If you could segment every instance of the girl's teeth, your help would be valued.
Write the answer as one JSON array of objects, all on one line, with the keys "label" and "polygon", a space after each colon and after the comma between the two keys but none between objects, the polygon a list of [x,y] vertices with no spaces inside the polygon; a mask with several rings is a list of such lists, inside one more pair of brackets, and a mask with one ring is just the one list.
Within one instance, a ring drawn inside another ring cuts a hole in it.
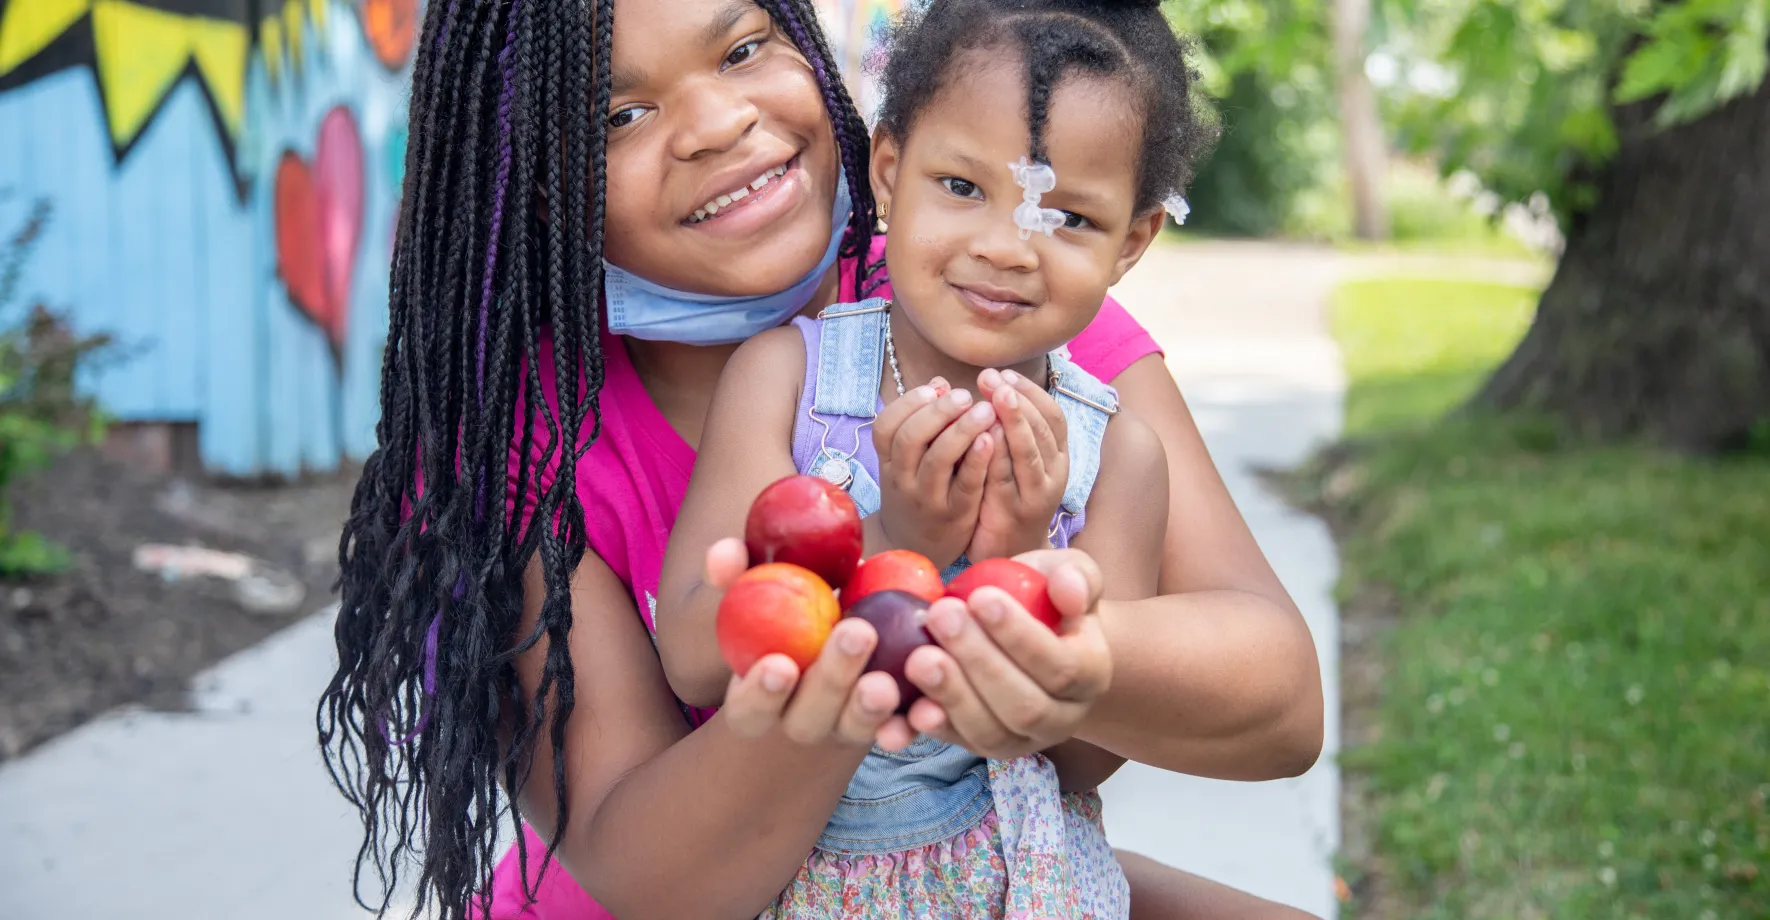
[{"label": "girl's teeth", "polygon": [[696,211],[693,217],[693,222],[699,222],[717,214],[720,209],[728,207],[734,202],[744,198],[754,191],[758,191],[774,179],[783,175],[788,169],[783,165],[766,172],[746,187],[741,187],[727,195],[722,195],[707,203],[704,208]]}]

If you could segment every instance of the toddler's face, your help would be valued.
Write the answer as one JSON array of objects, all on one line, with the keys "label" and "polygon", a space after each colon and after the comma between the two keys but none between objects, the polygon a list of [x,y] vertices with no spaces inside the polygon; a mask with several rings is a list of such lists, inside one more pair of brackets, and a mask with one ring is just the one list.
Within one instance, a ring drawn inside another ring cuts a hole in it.
[{"label": "toddler's face", "polygon": [[1160,215],[1133,215],[1141,130],[1123,82],[1070,71],[1051,95],[1045,140],[1057,187],[1043,195],[1040,206],[1066,212],[1066,224],[1049,238],[1039,231],[1023,241],[1012,216],[1023,195],[1008,166],[1028,154],[1029,132],[1024,115],[1027,95],[1023,66],[1018,56],[975,52],[952,63],[954,77],[922,110],[901,142],[882,133],[874,140],[873,177],[881,207],[889,206],[887,257],[897,304],[929,343],[951,357],[976,367],[1002,367],[1026,361],[1069,341],[1093,320],[1107,291],[1141,255],[1160,227]]}]

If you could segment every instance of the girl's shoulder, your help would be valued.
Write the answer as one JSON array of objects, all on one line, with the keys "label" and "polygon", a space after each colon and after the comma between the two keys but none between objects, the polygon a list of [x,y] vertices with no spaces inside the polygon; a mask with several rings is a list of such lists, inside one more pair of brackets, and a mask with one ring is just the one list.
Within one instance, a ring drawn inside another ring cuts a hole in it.
[{"label": "girl's shoulder", "polygon": [[1069,359],[1102,381],[1110,383],[1140,358],[1153,354],[1161,354],[1162,350],[1151,335],[1117,300],[1108,295],[1094,320],[1069,345]]}]

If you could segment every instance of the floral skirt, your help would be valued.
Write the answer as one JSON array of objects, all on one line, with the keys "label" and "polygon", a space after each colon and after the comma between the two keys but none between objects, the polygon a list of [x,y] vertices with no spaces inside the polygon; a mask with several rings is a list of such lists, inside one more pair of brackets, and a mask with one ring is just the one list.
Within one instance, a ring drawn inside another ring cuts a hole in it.
[{"label": "floral skirt", "polygon": [[1128,914],[1129,886],[1104,833],[1099,793],[1062,794],[1051,761],[1037,754],[1008,761],[989,761],[993,807],[978,825],[948,839],[908,851],[859,857],[816,850],[761,920],[871,920],[875,918],[923,920],[1123,920]]}]

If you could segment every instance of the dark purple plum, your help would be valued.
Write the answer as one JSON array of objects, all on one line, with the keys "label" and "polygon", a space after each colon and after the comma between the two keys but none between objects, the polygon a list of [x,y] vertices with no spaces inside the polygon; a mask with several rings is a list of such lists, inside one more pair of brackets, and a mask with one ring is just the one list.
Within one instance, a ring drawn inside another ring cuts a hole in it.
[{"label": "dark purple plum", "polygon": [[883,590],[866,595],[855,602],[847,611],[845,617],[862,619],[872,625],[878,636],[878,643],[867,665],[867,671],[884,671],[896,680],[900,693],[899,713],[906,712],[913,701],[922,695],[921,690],[904,677],[904,668],[908,658],[916,649],[933,643],[924,626],[929,602],[910,593],[898,590]]}]

